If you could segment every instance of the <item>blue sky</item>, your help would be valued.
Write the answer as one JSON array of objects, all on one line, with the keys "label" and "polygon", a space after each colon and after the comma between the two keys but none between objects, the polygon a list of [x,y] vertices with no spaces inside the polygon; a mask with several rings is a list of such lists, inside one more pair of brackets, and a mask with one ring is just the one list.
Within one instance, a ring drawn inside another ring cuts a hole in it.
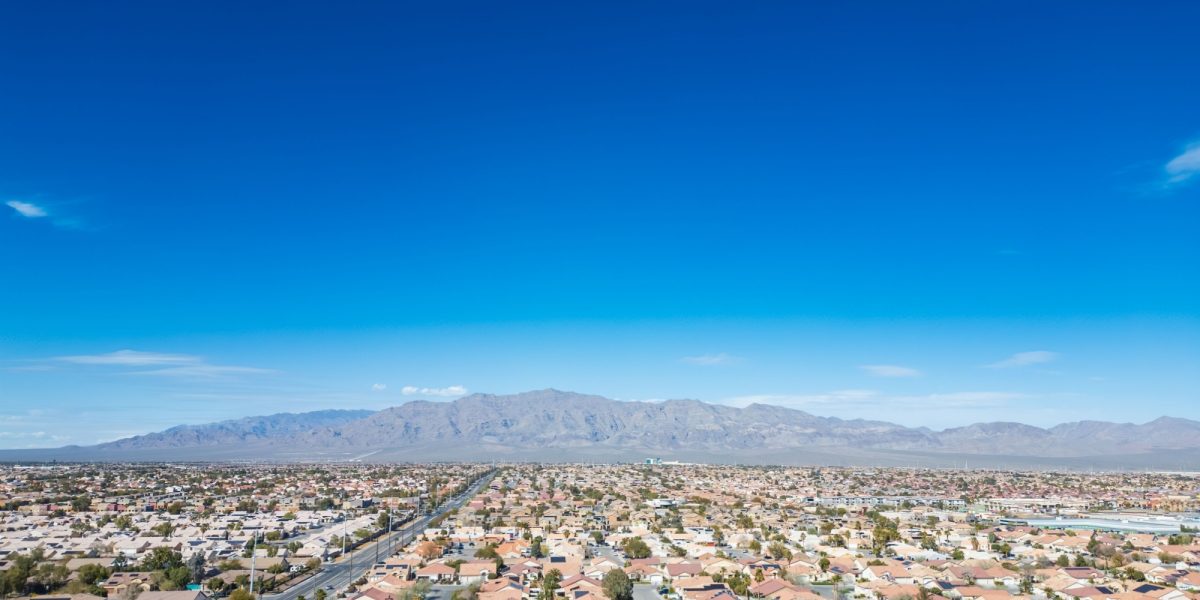
[{"label": "blue sky", "polygon": [[0,448],[90,443],[175,425],[280,411],[391,406],[412,399],[554,387],[629,399],[693,398],[735,404],[763,401],[830,415],[944,427],[984,420],[1017,420],[1043,425],[1084,418],[1143,421],[1165,414],[1200,419],[1200,85],[1195,56],[1196,3],[1032,2],[914,3],[362,3],[349,7],[320,3],[25,3],[6,7],[0,20],[0,327]]}]

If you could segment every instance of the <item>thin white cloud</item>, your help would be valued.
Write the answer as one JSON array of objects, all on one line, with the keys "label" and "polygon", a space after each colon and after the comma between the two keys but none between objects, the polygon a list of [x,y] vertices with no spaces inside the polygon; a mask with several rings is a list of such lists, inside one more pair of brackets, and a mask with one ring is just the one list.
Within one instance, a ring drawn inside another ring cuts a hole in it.
[{"label": "thin white cloud", "polygon": [[722,403],[734,406],[743,407],[753,404],[762,404],[789,407],[836,404],[851,402],[859,402],[878,398],[881,394],[876,390],[854,389],[846,389],[817,394],[796,395],[782,394],[764,394],[739,396],[723,400]]},{"label": "thin white cloud", "polygon": [[383,391],[387,389],[387,385],[383,383],[374,383],[371,387],[371,391]]},{"label": "thin white cloud", "polygon": [[734,356],[723,352],[715,354],[708,354],[693,356],[687,356],[680,359],[680,362],[687,364],[702,366],[715,366],[732,364],[742,361],[740,357]]},{"label": "thin white cloud", "polygon": [[454,385],[442,388],[419,387],[417,386],[408,385],[401,388],[402,395],[416,395],[446,397],[456,397],[465,395],[469,392],[464,386],[458,385]]},{"label": "thin white cloud", "polygon": [[1027,394],[995,391],[968,391],[899,396],[887,395],[874,390],[848,389],[815,394],[798,395],[772,394],[739,396],[723,400],[722,404],[743,407],[753,404],[764,404],[792,408],[825,407],[853,407],[860,410],[867,408],[901,408],[911,410],[934,410],[939,409],[992,407],[1001,406],[1010,401],[1028,398]]},{"label": "thin white cloud", "polygon": [[203,379],[225,378],[241,375],[249,375],[273,373],[274,370],[243,366],[210,364],[200,356],[193,355],[138,351],[126,349],[104,354],[59,356],[53,359],[59,362],[80,365],[91,365],[113,367],[154,367],[145,370],[125,371],[121,372],[133,375]]},{"label": "thin white cloud", "polygon": [[250,375],[274,373],[274,370],[251,367],[224,365],[202,364],[179,366],[132,372],[133,375],[192,378],[221,378],[239,375]]},{"label": "thin white cloud", "polygon": [[3,203],[13,210],[17,216],[26,219],[34,219],[43,220],[58,228],[63,229],[81,230],[88,229],[88,225],[78,216],[64,213],[62,209],[70,203],[57,202],[50,205],[43,203],[36,203],[24,200],[8,200]]},{"label": "thin white cloud", "polygon": [[913,368],[895,365],[863,365],[859,368],[875,377],[883,377],[900,378],[917,377],[923,374],[918,370]]},{"label": "thin white cloud", "polygon": [[27,218],[38,218],[47,217],[48,213],[44,208],[33,203],[15,200],[11,200],[4,203],[21,216]]},{"label": "thin white cloud", "polygon": [[1059,354],[1054,352],[1042,350],[1035,351],[1019,352],[1003,360],[987,365],[988,368],[1008,368],[1019,367],[1052,362],[1058,358]]},{"label": "thin white cloud", "polygon": [[0,431],[0,439],[21,439],[36,440],[59,441],[67,439],[65,436],[57,435],[42,431]]},{"label": "thin white cloud", "polygon": [[57,357],[58,361],[76,364],[97,365],[137,366],[148,366],[186,364],[194,364],[203,362],[200,357],[191,355],[136,351],[126,349],[104,354],[63,356]]},{"label": "thin white cloud", "polygon": [[1188,181],[1200,173],[1200,142],[1195,142],[1188,145],[1183,152],[1175,157],[1166,164],[1164,168],[1167,178],[1167,185],[1177,185]]}]

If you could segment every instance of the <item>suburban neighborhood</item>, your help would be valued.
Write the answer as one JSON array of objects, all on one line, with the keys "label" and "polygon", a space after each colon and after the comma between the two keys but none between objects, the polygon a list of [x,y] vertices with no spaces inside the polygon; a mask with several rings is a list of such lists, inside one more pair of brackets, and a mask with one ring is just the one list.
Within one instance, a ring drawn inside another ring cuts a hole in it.
[{"label": "suburban neighborhood", "polygon": [[1095,473],[896,469],[747,467],[683,464],[647,459],[643,465],[473,464],[401,465],[49,465],[4,467],[0,499],[0,585],[6,597],[143,600],[349,599],[354,600],[706,600],[752,598],[779,600],[859,599],[954,600],[1196,600],[1200,589],[1200,475],[1181,473]]}]

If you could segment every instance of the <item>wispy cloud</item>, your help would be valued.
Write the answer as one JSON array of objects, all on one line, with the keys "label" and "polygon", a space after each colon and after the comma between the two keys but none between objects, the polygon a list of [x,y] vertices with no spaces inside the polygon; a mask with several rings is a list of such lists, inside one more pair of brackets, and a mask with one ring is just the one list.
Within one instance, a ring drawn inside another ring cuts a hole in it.
[{"label": "wispy cloud", "polygon": [[1028,398],[1028,394],[998,391],[965,391],[916,395],[888,395],[875,390],[859,389],[846,389],[814,394],[789,395],[785,394],[770,394],[741,396],[725,399],[721,403],[741,407],[757,403],[793,408],[816,407],[867,407],[923,409],[974,408],[1000,406],[1010,401]]},{"label": "wispy cloud", "polygon": [[442,388],[421,387],[408,385],[401,388],[402,395],[418,395],[442,397],[456,397],[465,395],[469,392],[464,386],[458,385],[454,385]]},{"label": "wispy cloud", "polygon": [[13,209],[19,215],[26,218],[42,218],[48,216],[48,212],[42,207],[32,203],[16,200],[8,200],[5,204]]},{"label": "wispy cloud", "polygon": [[734,406],[744,407],[753,404],[764,404],[788,407],[800,407],[805,406],[839,404],[854,402],[859,402],[878,399],[881,395],[879,391],[860,389],[847,389],[815,394],[765,394],[738,396],[723,400],[722,403]]},{"label": "wispy cloud", "polygon": [[10,413],[0,414],[0,424],[7,423],[26,423],[44,417],[51,412],[46,409],[28,409],[26,410]]},{"label": "wispy cloud", "polygon": [[912,377],[917,377],[923,374],[918,370],[913,368],[895,365],[862,365],[859,368],[871,375],[877,377],[905,378]]},{"label": "wispy cloud", "polygon": [[1167,186],[1174,186],[1182,184],[1191,180],[1200,173],[1200,142],[1194,142],[1185,147],[1184,151],[1170,160],[1164,167],[1167,178]]},{"label": "wispy cloud", "polygon": [[19,446],[27,448],[49,447],[60,445],[69,439],[68,437],[49,433],[45,431],[0,431],[0,443],[3,443],[6,447]]},{"label": "wispy cloud", "polygon": [[387,389],[387,385],[383,383],[374,383],[371,387],[371,391],[383,391]]},{"label": "wispy cloud", "polygon": [[221,365],[215,365],[199,363],[197,364],[130,372],[134,375],[209,379],[230,377],[240,375],[257,375],[275,373],[275,370],[243,366]]},{"label": "wispy cloud", "polygon": [[742,361],[742,358],[722,352],[722,353],[691,356],[687,356],[680,359],[680,362],[687,364],[702,366],[715,366],[733,364]]},{"label": "wispy cloud", "polygon": [[148,366],[199,363],[203,361],[198,357],[190,355],[147,352],[126,349],[103,354],[62,356],[56,358],[57,361],[76,364],[99,365],[137,366]]},{"label": "wispy cloud", "polygon": [[62,363],[116,367],[154,367],[142,370],[122,370],[123,373],[134,375],[205,379],[226,378],[241,375],[249,375],[273,373],[273,370],[244,366],[210,364],[202,357],[193,355],[138,351],[134,350],[120,350],[110,353],[87,355],[73,355],[56,357],[54,360]]},{"label": "wispy cloud", "polygon": [[0,439],[24,439],[47,440],[55,440],[66,439],[61,436],[50,434],[44,431],[0,431]]},{"label": "wispy cloud", "polygon": [[63,208],[71,203],[57,202],[50,204],[43,202],[34,202],[27,200],[8,200],[3,203],[14,211],[15,215],[21,218],[43,220],[58,228],[67,229],[87,229],[86,223],[76,215],[66,214]]},{"label": "wispy cloud", "polygon": [[989,368],[1011,368],[1048,363],[1054,361],[1059,357],[1058,353],[1042,350],[1033,351],[1020,352],[1000,361],[986,365]]}]

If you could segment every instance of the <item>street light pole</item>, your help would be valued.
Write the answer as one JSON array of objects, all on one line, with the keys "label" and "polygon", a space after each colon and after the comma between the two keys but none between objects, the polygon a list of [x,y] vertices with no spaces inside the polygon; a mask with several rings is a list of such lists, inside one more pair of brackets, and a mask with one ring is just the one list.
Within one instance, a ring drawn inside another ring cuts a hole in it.
[{"label": "street light pole", "polygon": [[252,597],[254,593],[255,575],[256,544],[257,540],[257,530],[252,534],[251,559],[251,566],[249,582],[249,592]]}]

